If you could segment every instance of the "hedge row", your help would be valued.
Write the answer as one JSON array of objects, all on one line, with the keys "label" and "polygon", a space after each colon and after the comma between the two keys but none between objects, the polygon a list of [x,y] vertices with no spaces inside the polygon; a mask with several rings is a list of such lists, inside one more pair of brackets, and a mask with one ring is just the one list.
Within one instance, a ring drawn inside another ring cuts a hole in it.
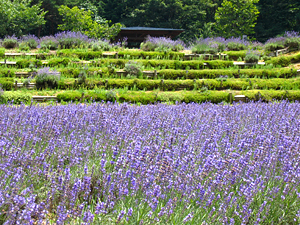
[{"label": "hedge row", "polygon": [[213,69],[209,70],[187,70],[159,70],[159,76],[165,79],[205,79],[209,78],[212,79],[226,76],[230,78],[230,77],[234,77],[239,78],[237,77],[260,78],[288,78],[293,77],[297,75],[297,69],[279,68],[281,69],[238,69],[226,70],[222,69],[214,70]]},{"label": "hedge row", "polygon": [[247,50],[244,50],[240,51],[226,51],[222,53],[227,54],[229,60],[233,60],[235,61],[239,59],[239,58],[244,59],[246,56]]},{"label": "hedge row", "polygon": [[126,89],[124,88],[139,90],[151,90],[158,89],[166,91],[172,91],[185,89],[188,90],[198,90],[202,89],[213,90],[227,90],[225,89],[237,90],[256,89],[293,90],[300,89],[300,78],[288,79],[277,78],[271,79],[255,79],[217,79],[195,80],[194,81],[189,79],[185,80],[155,80],[133,79],[108,79],[106,80],[102,79],[98,80],[94,79],[87,79],[85,84],[79,84],[73,79],[67,79],[59,81],[58,88],[61,89],[76,89],[82,87],[94,88],[95,86],[107,89]]},{"label": "hedge row", "polygon": [[[196,91],[165,92],[148,92],[128,91],[123,93],[119,93],[110,91],[102,92],[104,91],[87,91],[82,94],[82,92],[76,91],[66,91],[57,95],[58,101],[83,101],[88,100],[103,101],[107,101],[108,98],[113,101],[115,100],[119,102],[127,102],[136,103],[149,104],[157,102],[182,102],[189,103],[193,102],[198,103],[206,102],[208,101],[213,103],[228,102],[230,101],[228,92],[218,91],[208,91],[204,92]],[[266,101],[279,100],[283,100],[287,99],[291,101],[300,100],[300,91],[283,91],[263,90],[258,91],[243,91],[242,94],[245,95],[248,100],[258,100],[260,99]],[[113,98],[109,97],[111,96],[116,96]]]},{"label": "hedge row", "polygon": [[58,50],[56,54],[57,56],[64,57],[78,57],[80,59],[85,60],[89,60],[97,58],[101,58],[102,56],[102,51],[77,51],[66,49],[62,49],[64,50]]},{"label": "hedge row", "polygon": [[32,98],[32,95],[28,93],[25,93],[13,91],[7,92],[7,91],[2,94],[4,95],[0,95],[0,103],[4,103],[5,104],[9,102],[13,102],[15,104],[20,104],[21,102],[25,104],[31,103],[30,102]]},{"label": "hedge row", "polygon": [[266,64],[271,64],[275,66],[279,66],[286,67],[293,63],[299,63],[300,61],[300,53],[294,55],[284,56],[274,57],[269,60],[266,61]]},{"label": "hedge row", "polygon": [[[192,60],[188,61],[170,60],[139,60],[139,59],[134,61],[138,62],[145,67],[158,67],[166,69],[203,69],[204,67],[204,63],[208,63],[208,68],[213,69],[218,69],[232,67],[233,65],[233,61],[228,61],[216,60],[208,61]],[[94,62],[93,63],[94,66],[117,66],[122,69],[129,60],[127,59],[101,59],[101,60]]]}]

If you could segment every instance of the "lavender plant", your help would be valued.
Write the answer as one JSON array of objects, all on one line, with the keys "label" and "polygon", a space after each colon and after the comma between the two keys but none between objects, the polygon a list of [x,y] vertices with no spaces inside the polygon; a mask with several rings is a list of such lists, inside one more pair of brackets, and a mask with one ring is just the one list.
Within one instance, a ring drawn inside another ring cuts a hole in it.
[{"label": "lavender plant", "polygon": [[69,49],[72,48],[77,48],[83,46],[87,46],[92,42],[95,40],[93,39],[88,38],[88,36],[80,32],[62,31],[64,32],[62,32],[55,34],[55,37],[62,49],[63,48]]},{"label": "lavender plant", "polygon": [[18,38],[14,35],[12,36],[7,36],[3,39],[2,44],[3,47],[7,49],[10,49],[18,47]]},{"label": "lavender plant", "polygon": [[226,46],[226,41],[225,39],[220,37],[215,37],[217,38],[207,38],[203,39],[201,38],[195,41],[195,42],[191,47],[193,53],[201,54],[206,53],[215,54],[215,53],[224,51]]},{"label": "lavender plant", "polygon": [[242,38],[237,38],[233,37],[232,38],[226,39],[226,46],[228,50],[233,51],[238,51],[247,49],[247,48],[250,44],[250,42],[245,40],[240,39]]},{"label": "lavender plant", "polygon": [[143,69],[143,67],[141,63],[136,61],[127,61],[129,62],[125,63],[124,71],[128,73],[129,75],[137,77],[135,76],[137,76],[141,74]]},{"label": "lavender plant", "polygon": [[57,88],[58,86],[58,82],[60,78],[59,72],[58,74],[57,71],[54,70],[50,71],[50,67],[45,67],[43,68],[42,68],[37,71],[37,75],[35,76],[36,84],[37,89],[43,89],[48,87],[51,88]]},{"label": "lavender plant", "polygon": [[147,36],[145,42],[141,43],[141,44],[140,48],[145,51],[156,51],[163,52],[174,51],[178,51],[183,50],[185,45],[184,45],[183,41],[179,40],[173,40],[169,38],[165,37],[155,37]]},{"label": "lavender plant", "polygon": [[24,35],[26,36],[22,36],[19,41],[19,47],[22,51],[23,49],[25,50],[36,49],[38,46],[40,41],[39,38],[38,38],[34,35]]},{"label": "lavender plant", "polygon": [[300,224],[300,187],[299,166],[300,130],[299,103],[284,102],[268,104],[262,102],[245,104],[222,105],[204,104],[178,104],[173,106],[162,104],[140,106],[125,104],[102,104],[78,105],[74,104],[44,107],[39,105],[13,107],[0,104],[0,223],[6,224],[185,224]]},{"label": "lavender plant", "polygon": [[46,50],[46,49],[53,50],[57,50],[57,49],[59,45],[59,41],[53,36],[45,36],[40,39],[40,48]]},{"label": "lavender plant", "polygon": [[245,57],[245,62],[248,63],[258,63],[259,60],[261,55],[259,51],[253,50],[248,50]]}]

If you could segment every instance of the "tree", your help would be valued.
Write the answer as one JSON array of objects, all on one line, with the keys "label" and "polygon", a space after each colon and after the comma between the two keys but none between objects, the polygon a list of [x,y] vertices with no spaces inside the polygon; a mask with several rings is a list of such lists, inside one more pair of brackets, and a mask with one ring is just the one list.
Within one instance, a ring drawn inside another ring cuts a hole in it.
[{"label": "tree", "polygon": [[15,1],[7,0],[0,0],[0,36],[11,35],[15,34],[15,35],[19,36],[27,34],[36,28],[46,23],[44,19],[46,12],[41,9],[39,4],[34,5],[30,6],[31,0],[13,0]]},{"label": "tree", "polygon": [[296,31],[300,31],[300,0],[284,0],[286,1],[278,0],[260,0],[257,6],[260,12],[255,29],[256,34],[255,37],[260,41],[265,41],[271,37],[275,37],[277,35],[281,35],[286,31],[290,31],[294,30]]},{"label": "tree", "polygon": [[216,26],[219,35],[225,37],[242,37],[242,35],[250,35],[254,33],[254,29],[259,12],[255,4],[260,0],[224,0],[221,5],[217,10],[215,14]]},{"label": "tree", "polygon": [[104,20],[104,19],[100,21],[98,17],[98,21],[93,20],[92,15],[92,11],[90,10],[80,9],[76,6],[70,9],[68,6],[61,5],[58,10],[60,15],[63,17],[62,24],[58,25],[58,29],[65,31],[67,30],[72,31],[79,31],[85,34],[90,37],[97,38],[103,38],[110,39],[117,35],[121,28],[121,24],[118,23],[111,26],[108,25],[110,21]]}]

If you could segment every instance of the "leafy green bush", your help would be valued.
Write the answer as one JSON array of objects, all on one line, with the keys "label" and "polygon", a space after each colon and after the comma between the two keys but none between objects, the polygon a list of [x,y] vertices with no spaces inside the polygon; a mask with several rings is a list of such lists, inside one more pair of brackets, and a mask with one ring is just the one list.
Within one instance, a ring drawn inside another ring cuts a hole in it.
[{"label": "leafy green bush", "polygon": [[246,50],[244,51],[225,51],[222,53],[227,54],[229,60],[235,60],[235,61],[239,58],[245,58],[247,52]]},{"label": "leafy green bush", "polygon": [[42,37],[41,40],[40,44],[40,48],[46,50],[46,49],[53,50],[57,50],[59,45],[59,43],[56,39],[55,37],[51,36],[44,36],[46,37]]},{"label": "leafy green bush", "polygon": [[279,56],[281,57],[274,57],[267,61],[266,60],[266,64],[272,64],[274,66],[279,66],[286,67],[290,65],[291,63],[291,57],[283,56]]},{"label": "leafy green bush", "polygon": [[60,59],[62,58],[52,58],[54,59],[50,59],[48,62],[48,66],[52,67],[60,65],[67,66],[69,64],[70,60],[71,59],[66,58]]},{"label": "leafy green bush", "polygon": [[5,56],[5,48],[0,47],[0,58],[4,58]]},{"label": "leafy green bush", "polygon": [[284,47],[284,43],[282,42],[276,42],[272,43],[272,42],[270,43],[266,43],[265,46],[265,50],[268,51],[273,51],[277,50],[285,48]]},{"label": "leafy green bush", "polygon": [[139,51],[127,50],[123,50],[125,51],[120,51],[118,52],[118,56],[121,58],[125,58],[129,56],[132,58],[132,57],[136,59],[136,58],[151,59],[163,58],[168,59],[183,59],[185,55],[185,53],[179,52],[169,51],[171,52],[155,52]]},{"label": "leafy green bush", "polygon": [[23,41],[19,44],[19,48],[22,50],[25,50],[36,49],[38,45],[38,43],[35,39],[31,38],[29,38]]},{"label": "leafy green bush", "polygon": [[14,79],[12,78],[0,78],[0,82],[2,89],[6,90],[7,91],[12,90],[14,86]]},{"label": "leafy green bush", "polygon": [[31,65],[33,65],[35,67],[41,67],[43,65],[41,61],[37,59],[21,59],[23,60],[19,60],[16,62],[16,66],[19,68],[27,68]]},{"label": "leafy green bush", "polygon": [[233,61],[228,61],[216,60],[213,60],[209,61],[205,61],[205,63],[207,63],[209,68],[212,69],[219,69],[231,67],[233,66]]},{"label": "leafy green bush", "polygon": [[0,78],[3,77],[15,77],[15,73],[14,70],[13,70],[9,68],[0,68]]},{"label": "leafy green bush", "polygon": [[64,92],[57,94],[57,99],[59,102],[64,101],[68,102],[69,101],[76,101],[80,100],[81,96],[82,98],[82,93],[81,93],[78,91],[64,91]]},{"label": "leafy green bush", "polygon": [[30,102],[32,97],[30,94],[26,93],[19,92],[15,91],[5,91],[1,97],[0,95],[0,102],[5,104],[9,102],[13,102],[15,104],[20,104],[21,102],[25,104]]}]

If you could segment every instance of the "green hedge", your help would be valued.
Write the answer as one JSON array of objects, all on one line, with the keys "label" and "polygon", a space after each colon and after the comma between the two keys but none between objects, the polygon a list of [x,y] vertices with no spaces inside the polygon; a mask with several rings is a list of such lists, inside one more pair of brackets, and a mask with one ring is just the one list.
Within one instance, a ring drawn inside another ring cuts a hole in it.
[{"label": "green hedge", "polygon": [[1,46],[0,51],[0,58],[4,58],[5,56],[5,48],[2,48]]},{"label": "green hedge", "polygon": [[[285,91],[287,90],[282,91],[274,90],[255,90],[251,91],[244,91],[241,93],[247,97],[247,99],[255,101],[256,100],[260,97],[261,100],[267,101],[280,100],[299,101],[300,99],[300,91],[298,90],[293,90]],[[259,92],[260,94],[260,95],[258,94]]]},{"label": "green hedge", "polygon": [[292,63],[299,63],[300,61],[300,53],[294,55],[284,56],[274,57],[269,60],[266,61],[266,64],[271,64],[275,66],[279,66],[286,67],[290,65]]},{"label": "green hedge", "polygon": [[57,51],[57,56],[62,57],[78,57],[80,59],[85,60],[89,60],[97,58],[101,58],[102,56],[102,51],[79,51],[67,49],[65,49]]},{"label": "green hedge", "polygon": [[70,60],[71,59],[65,58],[61,58],[63,59],[57,58],[52,58],[54,59],[50,59],[48,62],[47,66],[54,67],[60,65],[67,66],[69,64]]},{"label": "green hedge", "polygon": [[208,68],[213,69],[219,69],[232,67],[234,64],[234,62],[232,61],[215,60],[214,60],[210,60],[212,61],[206,61],[204,62],[208,64]]},{"label": "green hedge", "polygon": [[217,78],[221,76],[234,77],[243,77],[256,78],[254,77],[261,78],[288,78],[293,77],[297,75],[297,70],[295,69],[281,68],[279,69],[237,69],[227,70],[221,69],[215,70],[211,69],[201,70],[172,70],[168,69],[159,71],[159,76],[165,79],[203,79],[208,78],[212,79]]},{"label": "green hedge", "polygon": [[[203,65],[203,61],[195,60],[188,61],[170,60],[142,60],[138,59],[134,61],[136,61],[140,63],[145,67],[157,67],[167,69],[202,69],[204,64]],[[125,64],[130,60],[127,59],[102,59],[98,61],[93,63],[96,66],[116,66],[120,68],[124,68]],[[229,63],[225,61],[222,61],[226,63],[217,62],[213,62],[209,61],[209,65],[210,64],[214,67],[220,67],[220,66],[224,67],[228,67]]]},{"label": "green hedge", "polygon": [[22,60],[18,60],[16,63],[17,68],[28,68],[31,64],[36,67],[42,67],[43,64],[42,64],[41,60],[35,59],[20,59]]},{"label": "green hedge", "polygon": [[130,79],[94,79],[88,78],[85,84],[81,84],[75,83],[75,79],[65,79],[59,81],[59,89],[77,89],[81,87],[92,89],[96,86],[99,88],[112,89],[123,89],[127,88],[129,90],[144,90],[149,91],[156,89],[167,91],[188,90],[199,90],[203,89],[212,90],[225,90],[229,89],[234,90],[243,90],[252,89],[267,90],[271,89],[278,90],[296,90],[300,89],[300,78],[296,78],[286,79],[281,78],[265,79],[251,78],[235,79],[237,78],[221,79],[203,79],[194,81],[190,79],[182,80],[163,80],[163,82],[160,80]]},{"label": "green hedge", "polygon": [[227,54],[229,60],[233,60],[235,61],[239,59],[239,58],[244,59],[246,55],[247,51],[248,50],[244,50],[240,51],[225,51],[222,53]]},{"label": "green hedge", "polygon": [[118,56],[121,58],[126,58],[130,55],[130,59],[134,58],[136,59],[140,58],[147,59],[174,59],[172,60],[183,59],[185,54],[186,53],[176,52],[151,52],[141,51],[137,51],[123,50],[125,51],[120,51],[118,52]]},{"label": "green hedge", "polygon": [[0,68],[0,78],[5,77],[15,77],[15,69],[7,68]]},{"label": "green hedge", "polygon": [[21,102],[25,104],[30,102],[32,97],[30,94],[26,93],[19,92],[13,91],[5,91],[0,97],[0,103],[5,103],[12,102],[12,100],[14,104],[20,104]]},{"label": "green hedge", "polygon": [[0,84],[2,84],[2,86],[3,90],[4,90],[8,91],[13,89],[14,85],[14,79],[12,78],[0,78]]}]

